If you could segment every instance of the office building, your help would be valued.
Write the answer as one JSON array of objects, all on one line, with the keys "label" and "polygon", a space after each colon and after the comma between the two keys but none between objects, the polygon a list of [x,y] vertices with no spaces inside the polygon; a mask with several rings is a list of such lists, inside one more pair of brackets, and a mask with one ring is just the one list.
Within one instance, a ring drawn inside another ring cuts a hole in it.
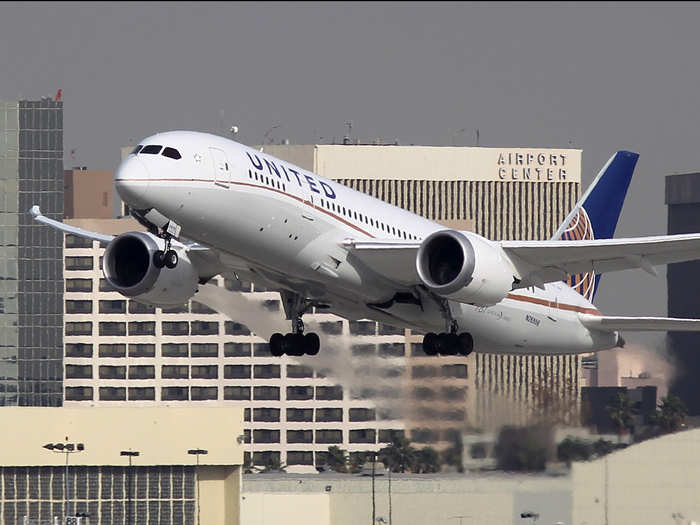
[{"label": "office building", "polygon": [[[697,356],[700,345],[700,332],[668,332],[668,348],[676,363],[676,375],[669,388],[670,393],[680,397],[688,409],[690,415],[700,415],[700,385],[697,380],[700,375],[700,361]],[[700,232],[700,172],[666,176],[665,181],[665,202],[668,207],[668,234],[679,234]],[[668,317],[695,318],[700,317],[700,306],[697,301],[700,296],[700,287],[697,276],[700,271],[700,260],[667,265],[667,291]]]},{"label": "office building", "polygon": [[62,401],[63,267],[63,234],[33,222],[29,209],[38,204],[46,216],[60,221],[63,217],[63,102],[45,98],[37,101],[24,100],[0,103],[0,276],[0,405],[41,406],[60,406]]},{"label": "office building", "polygon": [[114,218],[120,214],[119,200],[114,190],[113,177],[113,172],[108,170],[89,170],[85,167],[74,167],[70,170],[64,170],[64,215],[65,219],[80,218],[94,218],[107,219]]}]

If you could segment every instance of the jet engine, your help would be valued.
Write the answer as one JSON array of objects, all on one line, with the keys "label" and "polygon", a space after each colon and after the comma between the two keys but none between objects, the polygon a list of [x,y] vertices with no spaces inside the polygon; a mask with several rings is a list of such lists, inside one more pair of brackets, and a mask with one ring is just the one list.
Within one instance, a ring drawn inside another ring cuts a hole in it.
[{"label": "jet engine", "polygon": [[171,249],[177,251],[178,261],[174,268],[159,268],[154,261],[154,254],[159,250],[164,250],[164,240],[150,233],[144,232],[127,232],[118,236],[111,241],[105,251],[103,262],[103,272],[108,282],[121,294],[139,301],[157,306],[171,306],[185,303],[194,295],[198,287],[198,274],[188,257],[183,245],[173,242]]},{"label": "jet engine", "polygon": [[441,230],[431,234],[424,239],[417,253],[416,267],[419,278],[426,287],[437,295],[463,303],[479,306],[491,306],[503,300],[512,288],[514,278],[510,263],[499,247],[476,235],[470,235],[454,230]]}]

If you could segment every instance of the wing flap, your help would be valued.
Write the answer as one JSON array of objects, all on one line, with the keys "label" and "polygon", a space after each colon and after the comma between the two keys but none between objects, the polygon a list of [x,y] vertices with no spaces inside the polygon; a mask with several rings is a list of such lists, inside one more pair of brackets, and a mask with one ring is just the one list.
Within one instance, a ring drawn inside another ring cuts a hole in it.
[{"label": "wing flap", "polygon": [[630,317],[608,316],[599,316],[587,314],[578,314],[582,324],[588,328],[604,332],[627,331],[700,331],[700,319],[671,318],[657,317]]},{"label": "wing flap", "polygon": [[348,250],[351,264],[353,257],[373,271],[392,281],[402,285],[412,285],[420,282],[416,270],[415,264],[416,256],[420,243],[387,240],[371,241],[356,241],[348,239],[343,242],[343,246]]}]

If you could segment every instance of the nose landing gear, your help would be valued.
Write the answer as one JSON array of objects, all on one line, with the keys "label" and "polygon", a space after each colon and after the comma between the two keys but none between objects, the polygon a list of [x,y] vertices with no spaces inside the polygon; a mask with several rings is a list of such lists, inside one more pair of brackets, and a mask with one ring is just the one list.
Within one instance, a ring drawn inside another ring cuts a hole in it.
[{"label": "nose landing gear", "polygon": [[166,227],[159,233],[159,237],[163,238],[165,242],[165,250],[157,250],[154,254],[153,259],[153,263],[158,269],[165,267],[172,269],[176,267],[178,262],[178,256],[176,251],[171,248],[172,239],[178,237],[181,227],[172,221],[169,221]]}]

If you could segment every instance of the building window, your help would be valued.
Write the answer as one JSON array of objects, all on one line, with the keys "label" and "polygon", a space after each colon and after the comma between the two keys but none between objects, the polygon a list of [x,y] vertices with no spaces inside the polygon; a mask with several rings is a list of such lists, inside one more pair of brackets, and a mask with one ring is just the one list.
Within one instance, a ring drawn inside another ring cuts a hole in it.
[{"label": "building window", "polygon": [[349,321],[350,334],[355,335],[375,335],[376,322],[372,321]]},{"label": "building window", "polygon": [[255,357],[270,357],[271,355],[268,343],[253,343],[253,352]]},{"label": "building window", "polygon": [[133,321],[129,323],[129,335],[133,336],[138,335],[155,336],[155,322],[153,321],[137,322],[139,321]]},{"label": "building window", "polygon": [[114,366],[101,365],[99,368],[99,379],[126,379],[126,366]]},{"label": "building window", "polygon": [[436,399],[436,393],[431,389],[427,387],[415,387],[412,392],[412,397],[417,400],[422,401],[431,401]]},{"label": "building window", "polygon": [[287,451],[287,465],[313,465],[313,452],[309,451]]},{"label": "building window", "polygon": [[191,358],[218,357],[218,348],[219,348],[217,343],[191,343]]},{"label": "building window", "polygon": [[316,408],[316,422],[341,422],[343,414],[341,408]]},{"label": "building window", "polygon": [[209,307],[197,301],[192,300],[191,305],[191,313],[196,314],[216,314],[217,312]]},{"label": "building window", "polygon": [[376,345],[372,344],[355,344],[351,346],[352,356],[362,357],[366,357],[375,355],[376,349]]},{"label": "building window", "polygon": [[394,326],[382,323],[378,323],[378,335],[401,335],[401,336],[405,335],[405,330],[402,328],[394,327]]},{"label": "building window", "polygon": [[155,357],[155,344],[135,343],[133,344],[129,344],[129,357],[138,358],[144,358]]},{"label": "building window", "polygon": [[273,429],[254,429],[253,432],[253,439],[255,443],[280,443],[280,431]]},{"label": "building window", "polygon": [[98,353],[100,358],[121,358],[126,356],[126,344],[100,344]]},{"label": "building window", "polygon": [[66,343],[65,346],[66,357],[87,358],[91,358],[93,353],[93,345],[85,343]]},{"label": "building window", "polygon": [[161,368],[161,377],[164,379],[188,379],[189,375],[189,367],[185,365],[163,365]]},{"label": "building window", "polygon": [[280,301],[278,300],[266,300],[264,301],[263,302],[263,307],[269,311],[274,312],[279,311],[280,307]]},{"label": "building window", "polygon": [[92,335],[92,322],[87,321],[85,322],[65,322],[65,332],[67,336],[74,335],[76,336],[81,335]]},{"label": "building window", "polygon": [[323,333],[331,335],[338,335],[342,334],[343,326],[342,321],[328,321],[320,323],[320,329]]},{"label": "building window", "polygon": [[443,411],[440,415],[440,419],[448,421],[464,421],[466,418],[466,414],[464,410],[460,409],[456,409],[454,410],[449,410]]},{"label": "building window", "polygon": [[250,400],[251,394],[250,387],[245,386],[224,386],[224,400]]},{"label": "building window", "polygon": [[413,379],[419,379],[435,377],[437,376],[438,368],[435,366],[420,365],[422,366],[413,366],[411,370],[411,375]]},{"label": "building window", "polygon": [[343,400],[343,390],[341,386],[317,386],[316,389],[316,400]]},{"label": "building window", "polygon": [[70,271],[89,270],[93,269],[93,256],[66,256],[65,259],[65,264],[66,270]]},{"label": "building window", "polygon": [[217,335],[219,332],[219,322],[196,321],[192,321],[191,326],[191,335]]},{"label": "building window", "polygon": [[99,283],[99,291],[102,292],[111,292],[115,291],[114,287],[104,278],[100,278]]},{"label": "building window", "polygon": [[266,451],[262,452],[253,452],[253,465],[260,465],[279,464],[280,460],[280,451]]},{"label": "building window", "polygon": [[287,443],[313,443],[313,434],[311,430],[287,430]]},{"label": "building window", "polygon": [[306,409],[290,408],[286,408],[286,418],[288,422],[311,422],[313,419],[313,409]]},{"label": "building window", "polygon": [[162,321],[162,335],[189,335],[189,323],[186,321],[172,322],[166,321]]},{"label": "building window", "polygon": [[188,357],[188,347],[187,343],[162,343],[161,349],[163,357]]},{"label": "building window", "polygon": [[224,365],[224,379],[251,379],[251,365]]},{"label": "building window", "polygon": [[217,387],[205,387],[191,386],[191,401],[204,400],[217,400],[218,391]]},{"label": "building window", "polygon": [[254,365],[254,379],[267,379],[280,378],[280,365]]},{"label": "building window", "polygon": [[224,357],[251,357],[251,343],[233,343],[229,342],[224,344]]},{"label": "building window", "polygon": [[467,378],[467,365],[463,364],[452,364],[450,365],[442,365],[440,369],[442,377]]},{"label": "building window", "polygon": [[66,292],[92,292],[93,283],[92,279],[66,279]]},{"label": "building window", "polygon": [[286,390],[287,394],[287,400],[308,400],[313,399],[313,386],[288,386]]},{"label": "building window", "polygon": [[75,365],[67,364],[65,367],[66,379],[92,379],[92,365]]},{"label": "building window", "polygon": [[313,377],[313,370],[311,367],[303,365],[287,365],[287,378],[309,378]]},{"label": "building window", "polygon": [[126,322],[99,322],[99,336],[126,336]]},{"label": "building window", "polygon": [[342,443],[342,430],[316,430],[315,443],[325,444]]},{"label": "building window", "polygon": [[155,400],[155,387],[129,387],[128,390],[129,401],[142,400]]},{"label": "building window", "polygon": [[126,401],[126,387],[99,387],[99,399],[102,401]]},{"label": "building window", "polygon": [[439,435],[437,431],[432,429],[426,428],[416,428],[411,430],[411,441],[419,443],[436,443],[439,439]]},{"label": "building window", "polygon": [[175,401],[188,400],[188,387],[161,387],[161,399],[164,401]]},{"label": "building window", "polygon": [[376,431],[373,429],[360,429],[358,430],[349,430],[349,443],[376,443]]},{"label": "building window", "polygon": [[144,379],[151,379],[155,378],[155,366],[151,365],[134,365],[130,366],[129,365],[128,374],[129,379],[143,380]]},{"label": "building window", "polygon": [[191,379],[218,379],[218,365],[191,365]]},{"label": "building window", "polygon": [[379,347],[379,353],[380,357],[399,357],[405,355],[405,349],[403,343],[383,343],[378,345]]},{"label": "building window", "polygon": [[66,314],[92,314],[92,301],[66,301]]},{"label": "building window", "polygon": [[374,421],[376,418],[376,414],[374,409],[366,408],[349,408],[349,422],[364,421]]},{"label": "building window", "polygon": [[379,443],[391,443],[395,439],[400,437],[404,437],[404,430],[384,429],[380,429],[378,435]]},{"label": "building window", "polygon": [[272,408],[253,408],[253,420],[256,422],[280,422],[280,409]]},{"label": "building window", "polygon": [[237,279],[224,279],[224,286],[227,290],[231,291],[235,291],[250,292],[251,290],[251,283],[245,281],[241,281]]},{"label": "building window", "polygon": [[92,248],[92,239],[81,237],[74,235],[70,234],[66,234],[65,239],[65,248]]},{"label": "building window", "polygon": [[104,314],[121,314],[126,313],[126,301],[122,300],[99,300],[99,313]]},{"label": "building window", "polygon": [[256,386],[253,390],[253,396],[254,400],[280,400],[280,391],[279,387],[265,386]]},{"label": "building window", "polygon": [[89,401],[93,400],[93,387],[66,387],[65,391],[66,401]]},{"label": "building window", "polygon": [[128,310],[130,314],[155,314],[155,306],[149,305],[133,300],[128,300]]},{"label": "building window", "polygon": [[176,314],[189,313],[189,307],[188,303],[184,303],[181,305],[177,305],[165,307],[161,308],[162,313],[169,314]]},{"label": "building window", "polygon": [[225,335],[250,335],[251,333],[249,329],[245,325],[232,321],[225,321]]},{"label": "building window", "polygon": [[448,387],[443,387],[441,391],[441,396],[443,400],[450,401],[461,401],[466,399],[466,388]]}]

